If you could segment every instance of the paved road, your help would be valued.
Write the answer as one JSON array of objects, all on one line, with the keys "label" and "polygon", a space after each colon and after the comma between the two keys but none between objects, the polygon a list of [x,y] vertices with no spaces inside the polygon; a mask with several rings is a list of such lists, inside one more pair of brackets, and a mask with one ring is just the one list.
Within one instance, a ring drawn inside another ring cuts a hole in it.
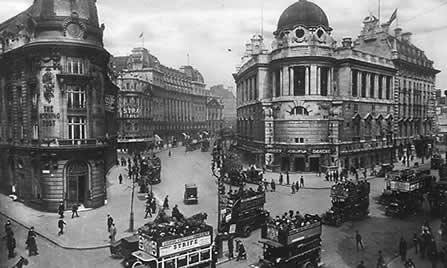
[{"label": "paved road", "polygon": [[[13,229],[17,243],[16,253],[17,255],[15,259],[8,260],[7,255],[6,243],[2,240],[0,244],[0,268],[10,268],[16,263],[20,256],[25,256],[29,261],[29,265],[25,267],[63,268],[80,267],[99,267],[122,268],[119,261],[111,258],[108,249],[102,249],[82,251],[76,250],[66,250],[54,245],[41,237],[37,237],[37,243],[39,254],[40,255],[28,257],[28,252],[25,248],[25,241],[28,230],[18,225],[14,224]],[[1,238],[5,235],[3,226],[6,221],[4,217],[0,215],[0,221],[1,225],[0,234]]]}]

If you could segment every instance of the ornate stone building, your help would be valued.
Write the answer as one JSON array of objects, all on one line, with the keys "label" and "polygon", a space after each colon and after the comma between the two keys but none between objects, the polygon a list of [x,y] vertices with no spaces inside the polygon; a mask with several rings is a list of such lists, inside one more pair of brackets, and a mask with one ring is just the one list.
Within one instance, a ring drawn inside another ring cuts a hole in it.
[{"label": "ornate stone building", "polygon": [[222,85],[217,85],[210,88],[211,94],[213,96],[219,97],[222,101],[224,108],[223,113],[224,127],[229,128],[236,130],[236,98],[233,93],[233,88],[226,88]]},{"label": "ornate stone building", "polygon": [[[400,122],[403,115],[403,106],[407,111],[405,120],[410,120],[409,110],[412,114],[411,121],[415,120],[414,111],[418,110],[418,122],[430,122],[430,117],[422,111],[428,110],[427,101],[430,95],[436,71],[432,69],[432,62],[425,58],[420,50],[412,49],[425,60],[419,64],[431,78],[411,85],[419,91],[425,91],[424,97],[418,93],[418,105],[404,106],[405,100],[402,96],[395,78],[400,76],[405,64],[399,60],[394,48],[396,43],[402,46],[407,42],[387,33],[387,25],[378,27],[378,19],[371,15],[363,20],[364,28],[360,36],[354,43],[351,38],[344,38],[340,47],[331,36],[333,30],[323,10],[312,2],[301,0],[286,9],[279,19],[271,51],[264,49],[262,36],[254,36],[247,45],[242,64],[234,75],[237,86],[238,147],[242,152],[245,160],[267,168],[296,171],[311,171],[324,170],[329,167],[369,167],[381,162],[391,162],[395,156],[396,141],[409,138],[416,131],[396,134],[396,122]],[[417,128],[420,134],[430,134],[429,127],[425,128]],[[382,53],[373,42],[382,44],[383,50],[388,49],[389,53]],[[381,36],[373,39],[372,32]],[[412,89],[412,101],[416,95]]]},{"label": "ornate stone building", "polygon": [[117,57],[112,60],[112,65],[117,76],[116,83],[120,89],[119,98],[119,140],[120,147],[136,150],[145,149],[159,137],[168,143],[174,138],[181,140],[184,133],[191,136],[208,129],[207,114],[207,103],[210,92],[206,90],[204,80],[200,72],[190,66],[183,66],[178,70],[162,65],[156,57],[152,55],[144,48],[134,48],[129,56]]},{"label": "ornate stone building", "polygon": [[103,205],[106,198],[106,183],[105,176],[108,168],[117,161],[114,146],[114,137],[116,133],[116,105],[117,89],[108,79],[108,68],[109,54],[103,47],[103,25],[99,26],[95,0],[35,0],[31,8],[0,24],[0,177],[1,189],[10,192],[13,184],[20,200],[45,210],[56,210],[61,200],[68,207],[77,202],[87,207],[97,207]]},{"label": "ornate stone building", "polygon": [[207,129],[210,135],[215,136],[218,132],[218,131],[224,128],[224,119],[223,115],[224,105],[219,97],[210,97],[208,98],[207,107],[207,121],[208,125]]}]

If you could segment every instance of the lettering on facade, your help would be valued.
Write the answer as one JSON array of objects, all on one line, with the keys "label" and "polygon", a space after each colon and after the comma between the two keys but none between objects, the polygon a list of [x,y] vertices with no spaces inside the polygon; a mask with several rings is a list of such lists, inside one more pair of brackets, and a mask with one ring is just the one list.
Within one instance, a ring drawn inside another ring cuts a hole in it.
[{"label": "lettering on facade", "polygon": [[115,96],[111,95],[105,95],[104,102],[105,110],[110,112],[114,112],[115,110],[116,104],[116,100]]},{"label": "lettering on facade", "polygon": [[56,124],[56,120],[59,120],[60,118],[60,113],[55,113],[53,107],[54,106],[44,106],[44,112],[39,114],[42,123],[42,127],[54,127]]},{"label": "lettering on facade", "polygon": [[313,149],[312,152],[312,154],[328,154],[332,151],[329,149]]}]

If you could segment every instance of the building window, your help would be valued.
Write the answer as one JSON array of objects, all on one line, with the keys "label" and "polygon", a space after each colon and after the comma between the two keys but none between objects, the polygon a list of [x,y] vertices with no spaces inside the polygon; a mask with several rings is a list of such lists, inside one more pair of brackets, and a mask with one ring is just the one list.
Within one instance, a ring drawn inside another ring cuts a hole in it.
[{"label": "building window", "polygon": [[358,106],[359,108],[358,104],[353,104],[353,109],[354,113],[358,113]]},{"label": "building window", "polygon": [[352,75],[352,86],[351,84],[352,90],[352,95],[353,97],[357,97],[358,95],[358,71],[354,70],[353,69],[351,73]]},{"label": "building window", "polygon": [[306,67],[295,67],[293,68],[294,74],[294,96],[303,96],[305,95],[305,91],[306,85],[305,83]]},{"label": "building window", "polygon": [[33,124],[33,139],[35,140],[39,139],[39,127],[36,123],[34,126]]},{"label": "building window", "polygon": [[305,108],[301,106],[297,106],[293,108],[290,113],[292,115],[309,115],[309,114],[306,108]]},{"label": "building window", "polygon": [[327,96],[328,94],[328,84],[329,84],[328,80],[329,72],[329,68],[327,67],[321,67],[320,70],[320,92],[321,96]]},{"label": "building window", "polygon": [[300,143],[304,143],[304,138],[300,138]]},{"label": "building window", "polygon": [[66,68],[67,73],[74,74],[85,74],[85,68],[83,60],[80,58],[67,57]]},{"label": "building window", "polygon": [[387,76],[389,77],[386,77],[386,98],[387,100],[391,99],[391,77]]},{"label": "building window", "polygon": [[375,74],[370,74],[370,98],[375,98],[375,76],[376,78]]},{"label": "building window", "polygon": [[68,129],[69,139],[73,141],[74,142],[78,141],[85,140],[87,135],[86,136],[87,130],[86,117],[82,116],[69,116],[68,119]]},{"label": "building window", "polygon": [[275,96],[278,97],[281,95],[281,73],[279,69],[274,72],[275,80]]},{"label": "building window", "polygon": [[367,74],[364,72],[362,72],[361,77],[361,97],[365,98],[366,96],[366,90],[367,78]]},{"label": "building window", "polygon": [[383,85],[383,75],[379,75],[378,88],[378,98],[381,99],[382,99]]},{"label": "building window", "polygon": [[73,86],[69,86],[67,91],[68,95],[68,108],[71,109],[85,109],[86,107],[86,98],[85,89],[83,89],[79,87]]}]

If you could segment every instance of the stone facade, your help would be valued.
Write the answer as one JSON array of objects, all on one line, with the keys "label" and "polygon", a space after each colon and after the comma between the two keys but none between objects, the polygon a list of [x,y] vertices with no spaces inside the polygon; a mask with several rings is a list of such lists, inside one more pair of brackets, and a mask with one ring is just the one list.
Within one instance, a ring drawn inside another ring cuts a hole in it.
[{"label": "stone facade", "polygon": [[[271,51],[264,49],[262,36],[254,36],[246,46],[246,52],[234,76],[237,86],[238,147],[241,151],[246,161],[275,170],[308,171],[323,171],[329,168],[371,167],[379,163],[392,161],[395,156],[394,148],[400,146],[398,140],[406,140],[417,135],[431,135],[430,128],[420,127],[401,135],[396,135],[396,122],[405,115],[399,111],[405,102],[402,96],[400,87],[396,82],[405,68],[397,59],[393,42],[386,42],[385,38],[392,40],[399,39],[386,33],[385,28],[378,28],[378,19],[372,16],[365,18],[362,33],[354,43],[351,38],[344,38],[340,47],[331,36],[332,30],[324,13],[318,6],[305,0],[301,0],[288,8],[280,18]],[[432,68],[432,62],[424,57],[422,51],[417,50],[416,54],[426,59],[420,63],[427,80],[417,85],[419,91],[425,90],[421,98],[410,107],[412,115],[406,115],[405,120],[431,121],[430,116],[423,112],[429,110],[428,101],[437,71]],[[382,43],[383,49],[388,48],[388,53],[381,53],[371,42]],[[380,37],[372,37],[371,28],[375,28]],[[413,112],[423,111],[416,116]],[[311,19],[307,14],[315,14]]]},{"label": "stone facade", "polygon": [[121,147],[133,150],[145,150],[159,138],[169,144],[173,139],[180,140],[186,135],[191,136],[208,129],[209,125],[207,118],[207,105],[210,92],[206,90],[204,80],[200,72],[190,66],[183,66],[179,70],[167,67],[161,64],[157,58],[149,53],[146,48],[134,48],[130,56],[124,57],[117,57],[112,60],[112,66],[116,75],[116,83],[120,89],[118,114],[119,126],[119,143]]},{"label": "stone facade", "polygon": [[219,97],[222,101],[224,108],[223,113],[224,127],[234,129],[235,131],[236,127],[236,122],[237,118],[236,113],[236,98],[233,93],[233,89],[232,87],[228,88],[226,88],[222,85],[217,85],[210,88],[211,94],[213,96]]},{"label": "stone facade", "polygon": [[224,106],[220,99],[216,97],[209,97],[207,104],[207,113],[208,131],[211,136],[217,135],[218,131],[222,129],[224,126],[223,114]]},{"label": "stone facade", "polygon": [[103,26],[99,27],[95,0],[76,1],[48,0],[36,0],[29,9],[0,25],[0,111],[0,152],[1,188],[9,194],[14,184],[19,199],[40,209],[55,211],[62,200],[67,207],[77,202],[87,207],[97,207],[103,205],[106,198],[105,176],[108,170],[115,162],[114,138],[116,134],[116,110],[117,88],[109,81],[108,68],[109,55],[103,47],[102,38]]}]

